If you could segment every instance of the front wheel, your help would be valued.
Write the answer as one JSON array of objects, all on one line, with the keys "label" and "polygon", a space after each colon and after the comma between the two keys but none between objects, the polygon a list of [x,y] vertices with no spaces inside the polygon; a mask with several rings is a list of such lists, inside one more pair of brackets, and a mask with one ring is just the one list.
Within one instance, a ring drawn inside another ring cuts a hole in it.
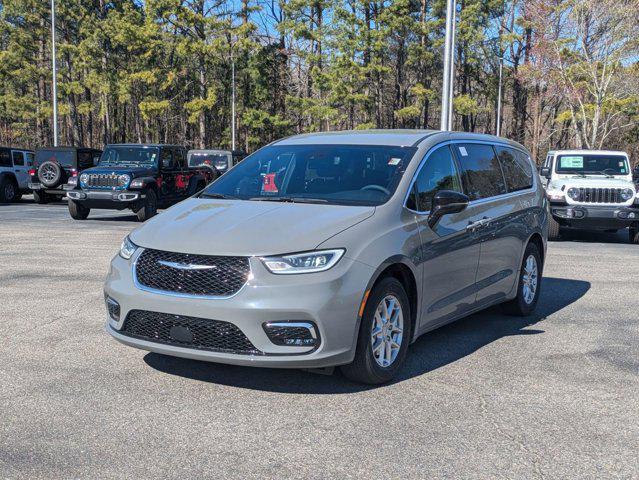
[{"label": "front wheel", "polygon": [[517,296],[512,300],[503,304],[502,307],[505,313],[517,316],[528,316],[534,311],[539,298],[542,275],[542,269],[541,256],[538,247],[533,243],[529,243],[525,251],[524,258],[520,269],[517,292]]},{"label": "front wheel", "polygon": [[376,284],[369,295],[361,321],[354,360],[351,364],[340,367],[343,374],[348,378],[356,382],[371,384],[380,384],[390,381],[397,373],[405,359],[412,332],[410,305],[407,294],[401,283],[396,278],[386,277]]},{"label": "front wheel", "polygon": [[551,240],[557,240],[561,237],[560,227],[559,223],[554,219],[552,215],[550,215],[549,218],[549,230],[548,239]]},{"label": "front wheel", "polygon": [[17,186],[13,180],[9,178],[4,178],[0,183],[0,203],[10,203],[16,201],[16,196],[18,192]]},{"label": "front wheel", "polygon": [[157,196],[154,190],[149,189],[146,193],[144,204],[140,209],[135,212],[139,221],[143,222],[156,215],[157,211]]},{"label": "front wheel", "polygon": [[68,207],[71,217],[76,220],[84,220],[88,217],[91,209],[87,207],[76,201],[69,199],[68,202]]}]

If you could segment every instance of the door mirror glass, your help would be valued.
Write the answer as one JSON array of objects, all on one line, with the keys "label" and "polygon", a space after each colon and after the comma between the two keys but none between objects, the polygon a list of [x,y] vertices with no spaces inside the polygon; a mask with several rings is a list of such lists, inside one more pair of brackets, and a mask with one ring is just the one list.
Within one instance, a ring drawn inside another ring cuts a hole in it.
[{"label": "door mirror glass", "polygon": [[433,198],[432,208],[428,220],[429,225],[432,227],[445,215],[458,213],[464,210],[469,205],[469,197],[462,193],[449,190],[444,190],[437,192]]},{"label": "door mirror glass", "polygon": [[540,175],[545,178],[550,179],[551,177],[551,172],[550,167],[541,167],[540,170]]}]

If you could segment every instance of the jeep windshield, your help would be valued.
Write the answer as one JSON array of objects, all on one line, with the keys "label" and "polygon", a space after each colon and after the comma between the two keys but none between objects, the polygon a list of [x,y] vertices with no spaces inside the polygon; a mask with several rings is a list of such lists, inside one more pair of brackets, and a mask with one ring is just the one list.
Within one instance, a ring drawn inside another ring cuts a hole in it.
[{"label": "jeep windshield", "polygon": [[99,164],[101,166],[123,166],[127,165],[140,166],[153,166],[157,164],[157,159],[159,155],[159,150],[157,147],[137,146],[107,146],[102,155]]},{"label": "jeep windshield", "polygon": [[204,198],[231,198],[258,201],[376,206],[385,203],[394,192],[407,165],[416,151],[413,147],[357,145],[272,145],[259,150],[247,158],[204,190],[200,196]]},{"label": "jeep windshield", "polygon": [[609,176],[616,175],[627,175],[629,172],[628,162],[626,157],[621,155],[562,155],[558,157],[556,168],[557,173],[584,175],[605,175]]}]

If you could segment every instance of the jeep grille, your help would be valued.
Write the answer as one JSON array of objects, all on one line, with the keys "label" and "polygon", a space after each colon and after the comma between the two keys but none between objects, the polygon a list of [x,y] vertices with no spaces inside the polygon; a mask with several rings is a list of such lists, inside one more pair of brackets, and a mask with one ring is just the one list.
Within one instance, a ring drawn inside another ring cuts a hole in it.
[{"label": "jeep grille", "polygon": [[108,188],[119,187],[118,179],[119,175],[115,174],[89,174],[88,181],[84,184],[88,187],[99,188]]},{"label": "jeep grille", "polygon": [[621,188],[579,188],[579,202],[586,203],[610,203],[614,204],[625,203],[625,201],[621,199]]},{"label": "jeep grille", "polygon": [[135,265],[135,275],[138,283],[141,287],[181,295],[213,297],[227,297],[237,293],[247,281],[250,271],[249,258],[243,257],[197,255],[145,249],[138,258]]}]

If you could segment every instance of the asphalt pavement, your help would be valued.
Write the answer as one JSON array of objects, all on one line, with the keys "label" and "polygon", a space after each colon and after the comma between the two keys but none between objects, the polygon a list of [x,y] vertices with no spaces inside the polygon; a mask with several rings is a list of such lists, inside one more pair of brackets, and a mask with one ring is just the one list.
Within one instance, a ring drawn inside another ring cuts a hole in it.
[{"label": "asphalt pavement", "polygon": [[579,234],[566,241],[550,243],[537,314],[527,318],[507,317],[496,307],[425,335],[412,346],[405,366],[395,383],[374,388],[353,384],[338,374],[327,376],[301,371],[224,366],[162,356],[122,346],[105,334],[102,284],[110,261],[124,236],[139,224],[129,212],[95,211],[87,221],[72,221],[64,204],[34,205],[28,197],[19,204],[0,205],[0,478],[279,478],[319,479],[370,478],[453,479],[525,478],[639,478],[639,246],[627,244],[624,234]]}]

